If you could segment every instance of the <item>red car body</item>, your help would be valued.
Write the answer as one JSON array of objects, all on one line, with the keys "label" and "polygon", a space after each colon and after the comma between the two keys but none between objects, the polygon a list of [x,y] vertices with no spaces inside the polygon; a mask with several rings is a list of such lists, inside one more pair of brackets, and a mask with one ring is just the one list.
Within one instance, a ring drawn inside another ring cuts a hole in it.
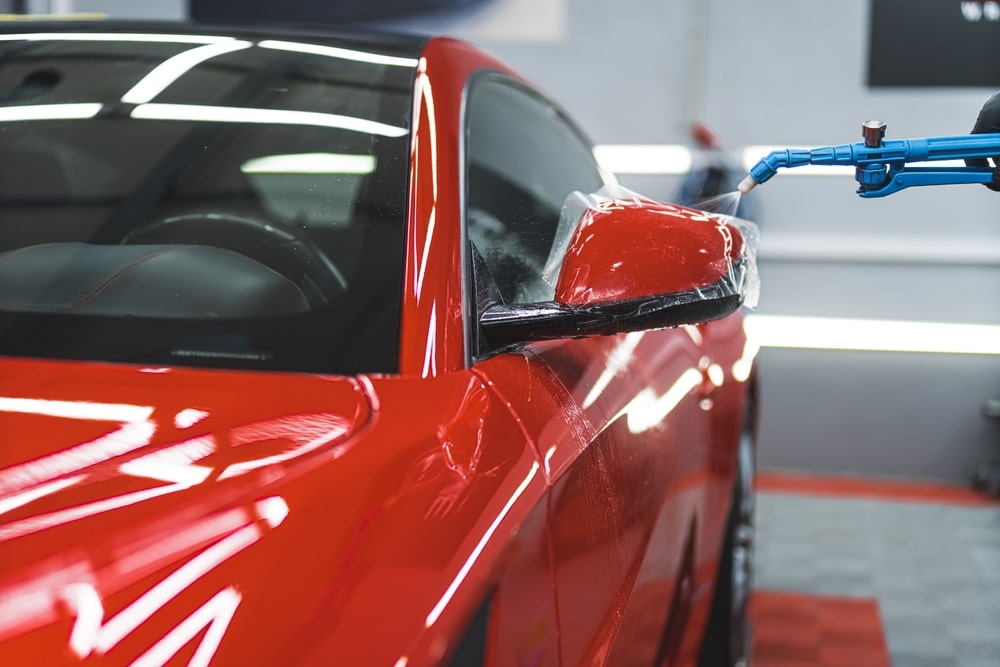
[{"label": "red car body", "polygon": [[461,161],[463,98],[470,75],[485,69],[518,76],[484,52],[451,39],[431,39],[421,54],[413,113],[399,373],[349,376],[176,367],[20,357],[0,358],[0,665],[179,664],[433,665],[454,656],[457,645],[479,622],[489,665],[695,664],[709,618],[736,472],[738,442],[752,421],[753,359],[739,312],[712,322],[660,330],[530,342],[469,363],[463,280]]}]

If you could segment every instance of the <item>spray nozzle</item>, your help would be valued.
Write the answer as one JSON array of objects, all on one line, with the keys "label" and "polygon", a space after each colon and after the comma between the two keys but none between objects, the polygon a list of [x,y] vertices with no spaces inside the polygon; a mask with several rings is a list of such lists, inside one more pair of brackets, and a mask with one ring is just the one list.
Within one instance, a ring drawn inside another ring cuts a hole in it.
[{"label": "spray nozzle", "polygon": [[737,187],[743,195],[774,176],[779,168],[809,165],[829,165],[854,166],[859,195],[863,197],[884,196],[910,186],[964,183],[988,183],[994,180],[994,170],[990,167],[906,167],[907,163],[944,160],[977,159],[1000,156],[1000,133],[894,140],[884,141],[886,124],[880,121],[868,121],[862,124],[862,142],[809,149],[785,149],[772,152],[754,165],[749,174]]}]

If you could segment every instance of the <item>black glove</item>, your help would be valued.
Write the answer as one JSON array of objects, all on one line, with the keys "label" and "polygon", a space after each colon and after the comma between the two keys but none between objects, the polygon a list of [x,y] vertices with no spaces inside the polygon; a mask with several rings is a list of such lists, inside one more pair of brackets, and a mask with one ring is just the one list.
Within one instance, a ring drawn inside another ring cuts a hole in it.
[{"label": "black glove", "polygon": [[[1000,133],[1000,93],[995,93],[983,106],[972,130],[972,134],[983,133]],[[994,173],[993,182],[984,184],[992,190],[1000,192],[1000,156],[992,157]],[[965,161],[968,166],[986,167],[991,166],[986,158],[974,158]]]}]

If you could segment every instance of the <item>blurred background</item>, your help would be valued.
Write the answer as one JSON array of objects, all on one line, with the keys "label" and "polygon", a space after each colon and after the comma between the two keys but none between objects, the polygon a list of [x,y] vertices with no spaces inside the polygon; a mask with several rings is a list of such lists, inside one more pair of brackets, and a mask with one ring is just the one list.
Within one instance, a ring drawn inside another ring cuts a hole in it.
[{"label": "blurred background", "polygon": [[[378,21],[399,30],[449,34],[470,40],[511,64],[567,108],[598,145],[598,154],[625,185],[655,199],[676,201],[687,173],[722,160],[739,176],[771,147],[814,146],[859,142],[861,122],[874,118],[888,123],[888,138],[967,134],[985,100],[1000,88],[1000,3],[990,0],[758,0],[748,4],[719,0],[431,0],[313,3],[332,17],[354,5],[368,12],[381,5]],[[762,407],[760,468],[771,470],[969,483],[981,462],[1000,458],[1000,419],[990,416],[1000,395],[1000,195],[977,185],[914,188],[882,199],[858,198],[852,172],[801,169],[783,172],[745,197],[742,212],[761,224],[762,299],[751,323],[761,345]],[[0,0],[0,12],[28,13],[96,12],[115,18],[157,19],[212,18],[213,12],[251,7],[249,0]],[[951,22],[976,37],[957,44],[920,35],[930,19],[932,32]],[[708,149],[691,134],[698,123],[715,135],[716,149]],[[287,13],[302,2],[259,2]]]}]

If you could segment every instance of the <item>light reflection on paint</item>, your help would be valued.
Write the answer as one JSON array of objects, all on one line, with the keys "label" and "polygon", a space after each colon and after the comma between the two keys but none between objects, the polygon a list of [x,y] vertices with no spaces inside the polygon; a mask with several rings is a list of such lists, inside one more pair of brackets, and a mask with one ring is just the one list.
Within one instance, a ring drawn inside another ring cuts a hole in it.
[{"label": "light reflection on paint", "polygon": [[716,363],[712,363],[706,368],[706,373],[709,380],[715,387],[720,387],[724,384],[725,378],[725,374],[721,366]]},{"label": "light reflection on paint", "polygon": [[583,401],[583,409],[591,407],[607,388],[613,379],[623,372],[631,361],[633,353],[643,339],[645,331],[627,333],[624,339],[610,354],[604,369],[593,385],[590,391]]},{"label": "light reflection on paint", "polygon": [[16,492],[38,484],[46,483],[61,476],[79,471],[146,446],[151,440],[156,430],[156,424],[147,420],[133,423],[126,423],[118,429],[93,440],[53,454],[4,469],[0,471],[0,494],[4,495]]},{"label": "light reflection on paint", "polygon": [[164,461],[150,460],[151,456],[127,462],[120,465],[118,469],[122,473],[136,477],[140,477],[174,483],[185,488],[197,485],[207,480],[214,470],[210,467],[185,464],[177,464]]},{"label": "light reflection on paint", "polygon": [[256,525],[249,525],[235,532],[206,549],[180,567],[134,602],[113,617],[102,627],[93,645],[96,651],[102,654],[106,653],[153,615],[157,611],[200,578],[230,558],[258,541],[262,535],[260,528]]},{"label": "light reflection on paint", "polygon": [[437,302],[432,305],[429,321],[427,337],[421,373],[422,379],[436,375],[437,329],[437,314],[436,310]]},{"label": "light reflection on paint", "polygon": [[[172,526],[168,529],[156,525],[151,531],[133,537],[122,547],[113,550],[113,560],[109,572],[124,579],[144,577],[175,562],[181,557],[217,540],[222,536],[227,535],[256,521],[257,517],[251,514],[246,508],[240,507],[209,515],[182,527]],[[169,541],[164,541],[163,537],[165,530],[169,530]]]},{"label": "light reflection on paint", "polygon": [[173,483],[184,489],[204,482],[214,470],[210,467],[194,465],[195,461],[205,458],[216,450],[215,438],[210,435],[191,439],[165,449],[125,462],[118,467],[119,471],[129,475]]},{"label": "light reflection on paint", "polygon": [[666,418],[688,394],[702,384],[702,373],[694,368],[686,369],[664,394],[658,396],[651,388],[644,389],[625,407],[623,411],[627,419],[627,425],[630,432],[634,434],[638,434],[654,428],[662,423]]},{"label": "light reflection on paint", "polygon": [[[36,565],[31,576],[20,576],[0,587],[0,641],[57,620],[57,608],[64,604],[61,594],[66,585],[75,582],[90,582],[94,578],[87,563],[80,561],[69,561],[65,558],[61,558],[56,561],[52,560]],[[0,574],[7,574],[6,571],[0,570]]]},{"label": "light reflection on paint", "polygon": [[426,105],[427,127],[429,138],[431,165],[430,181],[432,188],[432,208],[428,221],[425,242],[420,260],[416,284],[417,296],[422,295],[422,285],[429,262],[430,248],[434,235],[436,216],[436,207],[438,196],[438,168],[436,118],[434,111],[434,101],[432,88],[429,79],[426,74],[426,61],[422,58],[420,62],[419,78],[420,100]]},{"label": "light reflection on paint", "polygon": [[284,438],[289,440],[294,444],[283,452],[230,465],[219,475],[219,479],[226,479],[248,473],[253,470],[283,462],[302,456],[321,447],[346,434],[350,427],[350,421],[343,417],[328,413],[310,415],[298,415],[274,419],[243,426],[233,429],[230,435],[230,444],[237,448],[259,442]]},{"label": "light reflection on paint", "polygon": [[435,623],[466,577],[488,542],[515,503],[527,488],[539,469],[539,464],[535,462],[524,479],[517,488],[479,541],[441,598],[425,619],[425,627],[429,628]]},{"label": "light reflection on paint", "polygon": [[193,426],[209,416],[208,412],[192,408],[188,408],[180,411],[174,416],[174,424],[176,428],[183,430]]},{"label": "light reflection on paint", "polygon": [[255,508],[259,516],[266,521],[270,528],[275,528],[281,524],[289,514],[289,507],[283,498],[279,496],[273,496],[257,502]]},{"label": "light reflection on paint", "polygon": [[86,475],[76,475],[37,486],[22,492],[6,497],[0,498],[0,515],[39,499],[57,492],[74,485],[86,478]]},{"label": "light reflection on paint", "polygon": [[546,452],[544,456],[544,468],[546,472],[547,476],[551,474],[552,470],[551,465],[551,461],[558,449],[556,445],[552,445]]},{"label": "light reflection on paint", "polygon": [[139,422],[148,420],[153,411],[153,407],[128,404],[113,404],[82,401],[67,401],[27,398],[0,397],[0,411],[17,413],[42,415],[72,419],[119,422]]},{"label": "light reflection on paint", "polygon": [[746,382],[751,375],[754,361],[760,349],[759,337],[752,330],[747,324],[745,319],[742,325],[744,330],[745,338],[744,346],[741,357],[734,362],[732,368],[732,376],[735,381],[741,383]]},{"label": "light reflection on paint", "polygon": [[191,487],[183,484],[170,484],[168,485],[144,490],[72,507],[52,513],[32,517],[0,527],[0,542],[8,541],[54,527],[113,510],[122,508]]},{"label": "light reflection on paint", "polygon": [[205,458],[215,452],[217,448],[216,440],[213,435],[205,435],[182,441],[132,460],[132,463],[143,463],[151,467],[161,463],[176,465],[188,465]]},{"label": "light reflection on paint", "polygon": [[208,629],[194,654],[188,662],[188,667],[207,667],[214,657],[242,599],[240,594],[234,587],[228,587],[220,592],[186,618],[169,633],[132,663],[130,667],[159,667],[166,664],[192,639],[207,625]]},{"label": "light reflection on paint", "polygon": [[[214,435],[195,438],[120,464],[117,469],[123,474],[155,480],[168,484],[70,507],[46,514],[33,516],[0,527],[0,542],[6,541],[187,489],[211,479],[215,468],[194,463],[211,455],[216,449]],[[155,430],[155,423],[144,422],[136,424],[127,424],[117,431],[66,451],[0,471],[0,493],[11,494],[0,506],[0,514],[84,480],[81,475],[67,480],[52,480],[63,475],[83,470],[147,445]],[[316,415],[295,415],[237,427],[230,432],[230,445],[237,447],[284,438],[293,442],[288,449],[273,455],[238,462],[226,467],[217,479],[233,478],[261,468],[303,456],[343,436],[350,428],[350,420],[337,415],[324,413]],[[27,495],[12,495],[25,490]]]},{"label": "light reflection on paint", "polygon": [[104,614],[104,608],[99,594],[91,583],[78,583],[67,586],[63,591],[63,599],[76,618],[69,640],[69,645],[72,652],[80,658],[86,658],[94,650],[94,641],[99,633]]},{"label": "light reflection on paint", "polygon": [[702,333],[697,325],[682,325],[680,328],[687,333],[696,346],[700,346],[703,344],[704,340]]}]

